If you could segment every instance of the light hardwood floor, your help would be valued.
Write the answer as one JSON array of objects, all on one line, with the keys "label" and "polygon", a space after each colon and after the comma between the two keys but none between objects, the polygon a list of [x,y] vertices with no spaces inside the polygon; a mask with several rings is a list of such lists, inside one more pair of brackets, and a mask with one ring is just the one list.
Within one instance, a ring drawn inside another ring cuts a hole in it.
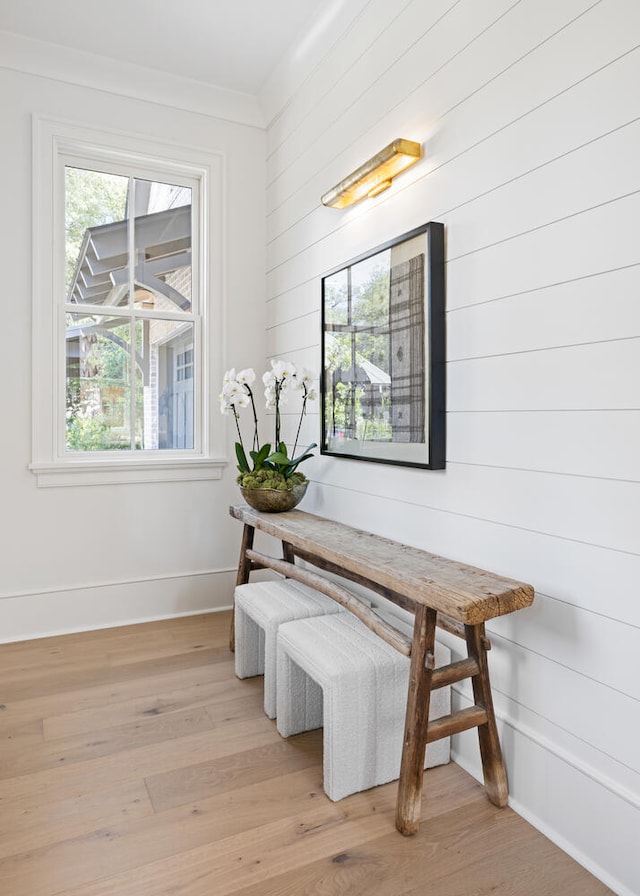
[{"label": "light hardwood floor", "polygon": [[480,785],[454,764],[427,771],[421,830],[415,837],[403,838],[394,828],[395,783],[331,803],[322,792],[322,732],[312,732],[284,741],[262,711],[262,679],[237,681],[228,644],[229,613],[220,613],[0,646],[0,892],[5,896],[258,896],[418,896],[427,893],[437,896],[600,896],[611,892],[509,809],[497,809],[488,802]]}]

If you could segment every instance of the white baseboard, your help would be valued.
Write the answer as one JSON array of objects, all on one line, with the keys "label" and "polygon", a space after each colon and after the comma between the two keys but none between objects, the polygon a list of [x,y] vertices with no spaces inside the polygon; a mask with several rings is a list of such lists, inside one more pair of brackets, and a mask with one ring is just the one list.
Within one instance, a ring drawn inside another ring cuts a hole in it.
[{"label": "white baseboard", "polygon": [[118,626],[226,609],[231,606],[236,573],[234,568],[140,580],[90,584],[57,590],[8,595],[0,599],[0,643],[4,643]]},{"label": "white baseboard", "polygon": [[[572,761],[571,755],[561,748],[556,751],[552,742],[543,742],[516,721],[501,714],[498,721],[509,778],[509,806],[540,832],[619,896],[640,896],[640,854],[637,848],[637,832],[640,828],[640,810],[618,789],[610,787],[607,779],[600,781],[592,769],[587,771],[579,760]],[[478,781],[483,780],[476,730],[452,737],[451,758]]]}]

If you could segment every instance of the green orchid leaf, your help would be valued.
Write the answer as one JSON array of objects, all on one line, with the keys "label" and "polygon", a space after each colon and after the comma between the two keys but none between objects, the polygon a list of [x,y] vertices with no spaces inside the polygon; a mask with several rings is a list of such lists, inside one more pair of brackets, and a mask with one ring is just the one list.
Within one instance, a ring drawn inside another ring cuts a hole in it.
[{"label": "green orchid leaf", "polygon": [[312,454],[305,454],[298,457],[295,461],[291,461],[289,465],[288,464],[288,469],[287,476],[290,476],[297,468],[302,461],[313,456]]},{"label": "green orchid leaf", "polygon": [[290,459],[288,457],[286,452],[282,452],[278,451],[270,455],[267,459],[270,462],[277,465],[285,465],[290,463]]},{"label": "green orchid leaf", "polygon": [[253,461],[255,471],[262,469],[265,460],[271,449],[271,445],[267,443],[261,447],[258,451],[252,450],[250,451],[250,455]]},{"label": "green orchid leaf", "polygon": [[243,473],[249,472],[250,469],[243,446],[240,442],[236,442],[235,445],[236,456],[238,461],[238,472]]},{"label": "green orchid leaf", "polygon": [[312,443],[304,450],[303,454],[302,454],[295,458],[291,458],[291,463],[299,463],[303,460],[313,456],[310,452],[311,452],[313,448],[317,447],[317,443]]}]

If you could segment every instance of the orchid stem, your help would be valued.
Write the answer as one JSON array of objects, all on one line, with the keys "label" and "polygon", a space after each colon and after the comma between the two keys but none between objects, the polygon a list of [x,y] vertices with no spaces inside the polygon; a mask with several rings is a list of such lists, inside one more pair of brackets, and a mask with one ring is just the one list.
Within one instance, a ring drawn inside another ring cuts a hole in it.
[{"label": "orchid stem", "polygon": [[307,400],[307,390],[305,385],[304,397],[297,430],[293,449],[291,457],[296,457],[296,451],[300,433],[302,424],[303,417],[305,413],[306,406]]},{"label": "orchid stem", "polygon": [[239,441],[241,446],[244,452],[244,447],[241,432],[239,425],[239,418],[238,413],[234,404],[232,407]]},{"label": "orchid stem", "polygon": [[258,451],[260,446],[258,432],[258,420],[253,393],[250,387],[245,384],[245,387],[250,397],[254,421],[254,426],[253,447],[254,451]]},{"label": "orchid stem", "polygon": [[278,450],[280,443],[280,426],[281,422],[280,415],[280,400],[281,384],[276,381],[275,392],[275,450]]}]

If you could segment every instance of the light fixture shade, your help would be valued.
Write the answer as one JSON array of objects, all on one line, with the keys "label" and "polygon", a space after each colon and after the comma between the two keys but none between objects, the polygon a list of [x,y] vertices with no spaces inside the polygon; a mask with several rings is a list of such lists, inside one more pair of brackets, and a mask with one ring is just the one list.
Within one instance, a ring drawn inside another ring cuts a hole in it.
[{"label": "light fixture shade", "polygon": [[422,156],[421,143],[400,138],[397,138],[320,198],[323,205],[338,208],[344,208],[364,198],[377,195],[389,187],[394,177],[419,160]]}]

